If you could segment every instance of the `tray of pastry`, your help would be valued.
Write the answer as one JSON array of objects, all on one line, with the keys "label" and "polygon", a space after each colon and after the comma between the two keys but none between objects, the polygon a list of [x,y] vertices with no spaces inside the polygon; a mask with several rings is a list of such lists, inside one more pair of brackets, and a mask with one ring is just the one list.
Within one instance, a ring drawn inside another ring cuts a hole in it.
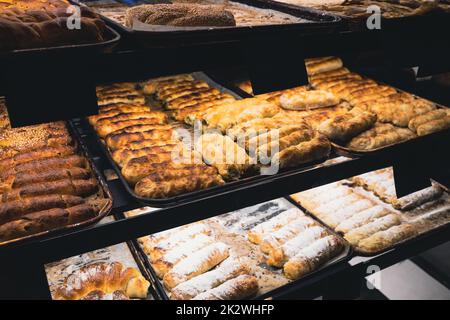
[{"label": "tray of pastry", "polygon": [[450,195],[438,185],[434,183],[429,187],[399,199],[396,197],[394,180],[392,168],[386,168],[358,176],[295,194],[290,196],[291,200],[310,213],[336,232],[342,235],[353,247],[356,253],[366,256],[373,256],[403,245],[418,242],[423,238],[438,232],[448,232],[450,224]]},{"label": "tray of pastry", "polygon": [[326,14],[313,9],[286,8],[276,3],[268,3],[262,0],[239,0],[233,1],[209,0],[185,1],[181,0],[165,1],[148,1],[144,0],[132,2],[109,0],[105,1],[76,1],[94,9],[125,35],[131,36],[141,44],[148,47],[193,44],[216,42],[225,42],[241,40],[250,35],[262,32],[290,32],[295,31],[297,35],[304,35],[334,32],[340,24],[340,18],[331,14]]},{"label": "tray of pastry", "polygon": [[347,261],[352,252],[344,240],[284,199],[278,199],[216,217],[140,238],[134,244],[142,250],[142,255],[153,275],[159,292],[164,299],[185,300],[219,300],[264,299],[273,297],[288,286],[295,286],[306,278],[313,277],[330,266]]},{"label": "tray of pastry", "polygon": [[[243,99],[214,82],[203,74],[195,73],[191,75],[181,75],[149,80],[137,87],[133,84],[117,84],[98,89],[100,114],[89,118],[89,126],[85,121],[79,122],[88,130],[95,130],[98,141],[114,169],[131,195],[140,202],[153,206],[166,206],[202,198],[238,188],[245,188],[256,183],[270,182],[274,175],[280,176],[322,165],[329,155],[331,147],[327,139],[308,125],[294,118],[287,119],[277,104],[261,99]],[[284,131],[271,142],[272,136],[280,127]],[[258,132],[250,144],[250,136],[257,127]],[[241,132],[247,134],[245,139],[239,139]],[[262,147],[257,151],[254,145]]]},{"label": "tray of pastry", "polygon": [[[450,135],[450,109],[446,107],[409,93],[349,71],[345,66],[331,71],[320,73],[310,73],[310,84],[315,89],[327,91],[351,106],[351,110],[347,113],[333,117],[319,124],[317,129],[324,134],[333,142],[333,146],[342,154],[348,156],[360,156],[375,153],[379,151],[429,141],[436,139],[444,139]],[[315,67],[314,61],[309,66]]]},{"label": "tray of pastry", "polygon": [[93,224],[99,221],[109,213],[112,207],[112,196],[104,179],[91,160],[87,151],[76,131],[64,121],[0,131],[0,186],[1,190],[0,209],[0,244],[4,245],[36,239],[61,233]]},{"label": "tray of pastry", "polygon": [[[63,52],[67,51],[79,53],[84,52],[104,52],[114,47],[120,41],[120,35],[112,28],[106,25],[98,14],[87,8],[76,9],[71,7],[67,0],[36,1],[20,0],[11,2],[5,2],[5,6],[0,6],[0,55],[38,53]],[[79,13],[81,17],[78,22],[73,20],[73,16]]]},{"label": "tray of pastry", "polygon": [[349,157],[358,157],[383,151],[422,144],[437,140],[443,141],[448,139],[450,134],[450,109],[446,107],[350,71],[344,65],[341,59],[334,57],[306,58],[305,63],[309,79],[309,86],[304,87],[303,93],[299,90],[284,91],[258,95],[253,95],[251,83],[247,79],[217,81],[236,91],[235,87],[248,96],[263,98],[272,101],[276,100],[287,116],[294,118],[299,118],[307,122],[330,140],[334,149],[341,155]]},{"label": "tray of pastry", "polygon": [[267,0],[271,2],[283,3],[286,7],[304,7],[324,11],[341,17],[348,23],[349,30],[367,30],[370,25],[374,24],[374,14],[380,12],[382,29],[388,29],[394,27],[404,27],[408,26],[409,28],[422,27],[422,29],[435,28],[442,28],[442,23],[447,23],[448,15],[450,12],[450,4],[442,1],[402,0],[397,1],[381,0],[327,0],[323,1],[307,0]]},{"label": "tray of pastry", "polygon": [[[139,261],[137,254],[134,250],[130,243],[121,243],[116,245],[75,256],[64,259],[60,261],[49,263],[45,265],[45,270],[51,296],[53,300],[123,300],[140,299],[153,300],[156,292],[151,284],[151,278],[147,275],[147,271]],[[113,216],[109,216],[102,222],[110,222],[114,220]]]}]

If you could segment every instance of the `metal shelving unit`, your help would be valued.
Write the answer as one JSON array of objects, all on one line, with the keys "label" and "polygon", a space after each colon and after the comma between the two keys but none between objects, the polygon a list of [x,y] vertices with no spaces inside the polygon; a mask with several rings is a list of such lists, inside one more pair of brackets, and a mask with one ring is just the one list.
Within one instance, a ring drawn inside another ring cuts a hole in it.
[{"label": "metal shelving unit", "polygon": [[[435,139],[424,140],[420,145],[406,145],[396,150],[319,166],[295,172],[275,176],[269,181],[180,205],[158,210],[139,216],[99,225],[38,241],[0,247],[0,279],[2,283],[0,298],[50,298],[43,265],[47,263],[108,246],[188,223],[218,215],[366,172],[389,166],[402,169],[403,173],[396,182],[400,194],[411,192],[409,185],[416,184],[406,172],[414,172],[420,181],[423,177],[442,180],[450,174],[448,147],[450,132]],[[50,57],[44,54],[13,56],[0,60],[2,71],[0,87],[5,95],[17,95],[27,91],[27,86],[38,86],[34,90],[42,90],[41,101],[30,97],[30,105],[41,107],[43,115],[61,107],[61,101],[48,105],[44,104],[44,98],[52,95],[53,85],[61,81],[61,76],[68,76],[71,80],[65,85],[58,84],[59,95],[68,97],[88,89],[92,91],[96,84],[124,81],[137,81],[164,75],[226,67],[245,66],[251,63],[243,53],[243,46],[239,43],[218,43],[190,47],[131,50],[129,44],[124,43],[113,52],[86,56],[54,55]],[[302,51],[305,57],[337,55],[350,62],[369,61],[363,57],[370,57],[371,64],[400,67],[417,65],[426,66],[430,70],[449,71],[450,64],[447,58],[450,52],[450,43],[437,34],[430,35],[426,42],[433,43],[432,50],[423,50],[421,38],[417,38],[416,51],[412,50],[411,37],[399,37],[397,42],[387,41],[386,34],[379,31],[361,32],[342,32],[319,36],[294,38],[290,35],[267,35],[266,44],[270,44],[274,37],[288,45],[282,50],[267,45],[261,53],[271,60],[283,59],[283,50],[294,48]],[[374,264],[384,268],[450,240],[450,228],[445,228],[439,232],[372,258],[365,259],[353,264],[338,264],[294,287],[287,286],[272,298],[313,298],[319,296],[326,298],[355,298],[367,273],[367,267]],[[113,212],[121,212],[143,206],[131,200],[118,180],[108,181],[115,200]],[[95,147],[94,138],[81,132],[95,162],[102,171],[109,168],[105,158]],[[32,74],[45,74],[46,81],[30,83],[23,79]],[[95,111],[96,103],[91,95],[85,94],[82,100]],[[74,109],[78,106],[71,103],[71,98],[64,101],[66,109]],[[403,55],[409,59],[398,59]],[[346,293],[340,289],[345,286]]]}]

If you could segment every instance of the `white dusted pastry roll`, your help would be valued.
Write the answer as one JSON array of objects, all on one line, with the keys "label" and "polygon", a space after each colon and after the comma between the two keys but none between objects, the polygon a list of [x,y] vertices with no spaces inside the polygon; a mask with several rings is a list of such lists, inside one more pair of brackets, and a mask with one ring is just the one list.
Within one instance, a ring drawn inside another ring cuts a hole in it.
[{"label": "white dusted pastry roll", "polygon": [[386,230],[377,232],[369,237],[364,239],[359,242],[358,247],[363,250],[369,252],[374,252],[382,250],[398,242],[411,237],[417,234],[417,230],[415,226],[411,224],[401,224],[392,227]]},{"label": "white dusted pastry roll", "polygon": [[361,198],[360,196],[354,193],[350,193],[350,194],[321,205],[311,210],[309,208],[308,210],[321,219],[332,214],[334,212],[343,208],[345,208],[354,203],[360,200]]},{"label": "white dusted pastry roll", "polygon": [[362,239],[366,238],[379,231],[385,230],[393,226],[401,223],[400,217],[396,214],[390,214],[383,217],[377,219],[369,223],[358,228],[352,230],[343,237],[351,244],[356,246]]},{"label": "white dusted pastry roll", "polygon": [[214,238],[203,233],[199,233],[188,241],[183,243],[179,246],[167,251],[162,257],[152,263],[152,267],[153,267],[158,277],[161,278],[178,262],[210,244],[214,242]]},{"label": "white dusted pastry roll", "polygon": [[315,224],[315,221],[311,218],[305,216],[295,220],[274,232],[264,236],[260,245],[262,252],[267,253],[276,248],[280,246],[303,231]]},{"label": "white dusted pastry roll", "polygon": [[323,222],[334,229],[339,224],[347,219],[351,218],[355,214],[363,210],[373,207],[374,202],[366,199],[362,199],[357,201],[346,207],[340,209],[323,218]]},{"label": "white dusted pastry roll", "polygon": [[304,216],[303,212],[296,208],[291,208],[268,220],[260,224],[249,230],[248,235],[248,240],[258,245],[262,240],[265,235],[271,232],[273,232],[279,229],[292,221]]},{"label": "white dusted pastry roll", "polygon": [[297,279],[313,271],[323,264],[337,255],[343,250],[343,245],[339,239],[335,235],[330,235],[316,241],[309,246],[303,249],[296,255],[287,262],[284,266],[284,274],[290,279]]},{"label": "white dusted pastry roll", "polygon": [[341,222],[336,228],[336,232],[344,233],[348,233],[352,230],[362,226],[377,218],[380,218],[393,212],[379,205],[376,206],[372,207],[357,213],[350,218]]},{"label": "white dusted pastry roll", "polygon": [[256,277],[248,275],[241,275],[203,293],[200,294],[193,298],[193,300],[241,300],[249,297],[255,294],[258,290],[258,282]]},{"label": "white dusted pastry roll", "polygon": [[164,276],[163,280],[165,287],[169,290],[171,290],[178,285],[213,268],[229,256],[229,246],[221,242],[218,242],[205,247],[186,258],[180,261]]},{"label": "white dusted pastry roll", "polygon": [[200,223],[196,223],[182,229],[178,232],[174,234],[170,237],[156,244],[152,248],[147,248],[146,252],[150,257],[151,262],[155,261],[160,258],[169,250],[181,244],[191,240],[195,236],[200,233],[206,234],[207,235],[211,234],[211,229],[206,224]]},{"label": "white dusted pastry roll", "polygon": [[202,274],[178,285],[172,290],[170,298],[174,300],[189,300],[202,293],[218,286],[230,279],[234,278],[240,275],[250,273],[250,269],[248,265],[241,261],[230,258],[228,258],[215,269]]},{"label": "white dusted pastry roll", "polygon": [[267,262],[268,265],[276,267],[282,267],[284,263],[294,256],[302,249],[308,246],[317,240],[327,235],[327,231],[324,228],[317,226],[306,229],[297,236],[288,241],[280,247],[274,249],[269,252],[269,256]]}]

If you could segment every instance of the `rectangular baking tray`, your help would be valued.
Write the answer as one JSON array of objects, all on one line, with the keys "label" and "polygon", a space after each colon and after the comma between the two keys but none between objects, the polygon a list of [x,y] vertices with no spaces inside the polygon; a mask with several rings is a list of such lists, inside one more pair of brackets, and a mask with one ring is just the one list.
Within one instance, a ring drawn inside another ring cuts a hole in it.
[{"label": "rectangular baking tray", "polygon": [[[450,15],[441,10],[437,10],[425,14],[409,15],[389,18],[385,17],[381,17],[381,31],[385,31],[390,32],[403,30],[407,31],[411,36],[417,37],[418,34],[425,35],[443,29],[444,25],[450,26],[448,19],[449,19]],[[274,0],[261,0],[270,3],[276,3],[288,8],[295,8],[321,10],[329,14],[332,14],[338,16],[343,20],[343,24],[347,31],[366,32],[375,31],[380,31],[379,29],[369,30],[367,26],[367,18],[372,15],[371,13],[367,14],[367,17],[357,17],[350,15],[346,15],[337,11],[329,11],[325,8],[315,8],[299,4],[300,5],[286,3]]]},{"label": "rectangular baking tray", "polygon": [[[210,188],[187,193],[164,199],[155,199],[145,198],[137,195],[124,178],[119,167],[112,158],[107,146],[103,143],[93,128],[85,118],[78,122],[72,121],[75,126],[80,126],[90,135],[94,135],[100,148],[108,160],[112,168],[115,172],[129,194],[136,200],[142,204],[154,207],[168,207],[224,193],[237,188],[242,188],[249,187],[253,185],[267,183],[271,181],[273,177],[286,176],[293,173],[310,170],[323,163],[327,158],[304,164],[297,168],[292,168],[281,170],[276,175],[260,175],[245,177],[236,181],[228,182],[221,186],[215,186]],[[240,97],[235,93],[225,88],[212,80],[202,73],[194,73],[195,78],[204,80],[212,87],[214,87],[224,92],[231,94],[239,99]]]},{"label": "rectangular baking tray", "polygon": [[[341,236],[319,221],[313,216],[306,212],[304,212],[318,222],[331,234],[335,235],[340,239],[344,245],[343,251],[337,256],[327,262],[316,270],[296,280],[294,280],[277,288],[251,298],[253,300],[260,300],[271,299],[274,297],[282,295],[284,291],[299,285],[304,281],[311,279],[321,274],[326,272],[329,267],[348,262],[353,256],[353,252],[352,248],[347,241],[344,240]],[[134,240],[129,243],[134,247],[132,251],[135,251],[139,257],[139,261],[144,264],[144,266],[148,271],[150,277],[152,278],[151,283],[155,285],[155,288],[158,293],[158,298],[162,300],[170,300],[162,282],[158,277],[142,247],[137,240]],[[285,202],[290,206],[290,202],[289,200]],[[125,218],[125,216],[121,214],[121,218]],[[277,201],[277,200],[273,200],[266,203]],[[299,208],[296,204],[293,206]],[[286,200],[282,198],[278,200]]]},{"label": "rectangular baking tray", "polygon": [[[155,47],[182,46],[215,43],[234,42],[244,40],[251,36],[255,35],[264,36],[270,33],[275,36],[284,32],[293,33],[297,36],[334,33],[341,24],[341,18],[335,15],[307,8],[289,8],[274,2],[267,2],[263,0],[235,0],[235,2],[255,7],[261,9],[269,9],[311,21],[289,24],[230,27],[190,27],[158,28],[160,26],[151,26],[156,30],[134,30],[119,23],[105,16],[101,15],[106,22],[118,30],[124,37],[129,38],[137,42],[140,46],[153,48]],[[97,4],[93,1],[89,1],[71,0],[72,3],[87,5],[94,9]],[[137,4],[152,4],[151,0],[137,1]],[[119,3],[128,5],[127,1],[118,1]]]},{"label": "rectangular baking tray", "polygon": [[66,122],[68,130],[73,138],[78,149],[78,153],[84,156],[87,160],[92,174],[96,179],[99,185],[98,196],[105,199],[105,203],[100,210],[97,216],[91,219],[74,224],[65,226],[54,230],[49,230],[34,234],[1,242],[0,246],[4,246],[21,244],[27,242],[35,241],[65,233],[71,231],[77,230],[94,224],[98,222],[108,215],[111,211],[113,203],[113,198],[108,186],[103,176],[97,168],[90,156],[89,152],[77,130],[73,126],[71,122]]},{"label": "rectangular baking tray", "polygon": [[41,48],[20,49],[9,51],[0,51],[0,57],[4,58],[13,57],[29,57],[29,55],[37,56],[39,55],[64,54],[68,54],[73,55],[73,57],[81,55],[86,54],[102,53],[111,51],[119,42],[121,38],[120,34],[113,28],[107,25],[106,26],[106,38],[108,39],[102,42],[82,44],[78,44],[57,46]]},{"label": "rectangular baking tray", "polygon": [[[428,238],[440,233],[447,234],[450,232],[450,220],[448,222],[439,226],[432,228],[427,231],[420,233],[414,237],[408,238],[393,244],[381,250],[374,252],[370,252],[364,251],[360,249],[349,244],[352,248],[355,255],[365,257],[371,257],[376,256],[395,249],[399,249],[403,247],[412,246],[423,241]],[[329,229],[334,231],[334,229],[329,226],[324,222],[302,206],[289,196],[285,198],[294,205],[299,208],[304,212],[311,216]],[[343,237],[339,234],[338,234],[341,238]]]}]

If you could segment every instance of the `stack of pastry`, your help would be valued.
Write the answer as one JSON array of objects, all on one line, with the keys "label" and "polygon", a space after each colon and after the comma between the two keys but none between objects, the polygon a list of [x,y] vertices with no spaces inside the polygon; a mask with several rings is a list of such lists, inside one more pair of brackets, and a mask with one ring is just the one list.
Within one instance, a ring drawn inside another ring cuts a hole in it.
[{"label": "stack of pastry", "polygon": [[369,253],[378,252],[396,243],[416,235],[418,231],[415,225],[404,222],[401,216],[395,210],[376,203],[373,199],[356,191],[352,188],[346,185],[341,182],[337,182],[295,194],[290,196],[303,207],[336,231],[343,234],[345,239],[352,245],[364,252]]},{"label": "stack of pastry", "polygon": [[178,138],[176,124],[169,124],[167,115],[161,111],[152,111],[146,103],[144,93],[133,84],[126,83],[101,87],[97,89],[98,101],[100,109],[99,115],[90,117],[89,121],[104,140],[110,151],[112,157],[121,169],[123,175],[129,184],[133,186],[137,195],[149,198],[166,198],[193,191],[223,184],[224,182],[214,167],[209,167],[202,163],[200,155],[184,147]]},{"label": "stack of pastry", "polygon": [[59,287],[55,290],[54,299],[59,300],[128,300],[134,298],[146,298],[150,283],[143,277],[137,269],[130,267],[126,268],[119,262],[98,262],[83,267],[69,275]]},{"label": "stack of pastry", "polygon": [[245,261],[233,257],[230,247],[226,244],[215,239],[213,231],[207,224],[200,222],[145,237],[139,239],[158,277],[163,280],[166,290],[170,292],[170,298],[177,300],[235,300],[248,298],[258,292],[258,283],[256,278],[250,275],[251,271]]},{"label": "stack of pastry", "polygon": [[286,277],[290,279],[297,279],[306,275],[314,271],[327,262],[338,255],[343,249],[343,245],[339,238],[331,234],[312,219],[296,208],[292,208],[283,212],[276,216],[252,228],[248,233],[248,239],[253,243],[259,245],[261,249],[267,256],[267,264],[274,267],[282,268]]},{"label": "stack of pastry", "polygon": [[144,92],[152,96],[163,105],[164,108],[170,111],[173,118],[179,121],[185,121],[192,124],[192,115],[204,111],[212,106],[234,101],[234,97],[229,94],[223,93],[216,88],[212,88],[204,81],[200,80],[196,80],[189,74],[152,79],[144,84]]},{"label": "stack of pastry", "polygon": [[78,154],[76,145],[63,122],[46,124],[7,130],[0,134],[0,187],[1,191],[0,208],[0,240],[8,240],[77,223],[95,217],[104,202],[95,200],[99,188],[97,181],[92,175],[87,159]]},{"label": "stack of pastry", "polygon": [[426,202],[430,201],[439,197],[443,194],[443,190],[435,184],[427,188],[416,192],[401,198],[397,198],[394,179],[393,168],[391,167],[370,172],[357,176],[351,178],[350,181],[373,193],[383,201],[390,204],[395,208],[401,210],[410,210],[415,208]]},{"label": "stack of pastry", "polygon": [[0,50],[9,50],[31,48],[41,48],[66,45],[70,45],[94,43],[104,41],[105,37],[106,28],[99,16],[84,7],[81,8],[80,28],[68,28],[72,23],[70,19],[73,13],[66,9],[70,5],[64,1],[52,1],[48,7],[43,1],[34,0],[34,1],[16,1],[5,8],[0,8]]}]

